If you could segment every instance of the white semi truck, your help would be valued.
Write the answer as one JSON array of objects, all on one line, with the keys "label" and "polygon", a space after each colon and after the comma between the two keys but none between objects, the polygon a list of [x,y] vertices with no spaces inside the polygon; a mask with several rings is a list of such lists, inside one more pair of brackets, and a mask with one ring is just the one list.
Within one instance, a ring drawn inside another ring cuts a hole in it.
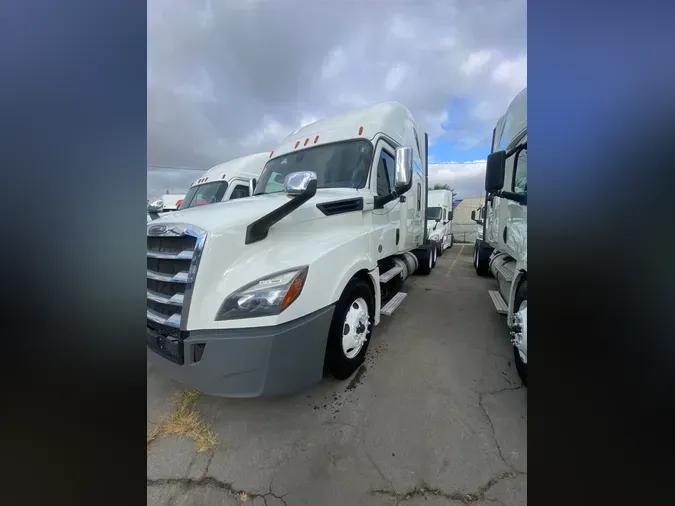
[{"label": "white semi truck", "polygon": [[486,196],[485,213],[477,222],[483,226],[483,236],[475,242],[474,265],[477,273],[483,277],[491,273],[498,280],[498,289],[488,292],[498,313],[507,315],[507,324],[511,331],[516,366],[523,383],[527,385],[527,89],[525,88],[513,99],[506,113],[498,122],[493,132],[492,150],[487,160],[485,183]]},{"label": "white semi truck", "polygon": [[172,211],[181,211],[189,208],[251,196],[256,178],[260,177],[263,168],[269,157],[269,152],[263,152],[237,158],[215,166],[206,172],[192,184],[187,194],[178,196],[171,201],[168,207],[165,199],[158,199],[149,203],[148,210],[148,221],[154,220]]},{"label": "white semi truck", "polygon": [[385,102],[310,124],[292,133],[270,155],[252,196],[216,205],[190,208],[147,224],[147,332],[148,358],[155,367],[182,383],[212,395],[235,397],[273,396],[297,391],[319,381],[325,368],[338,380],[349,378],[364,361],[374,326],[398,307],[407,295],[401,290],[404,282],[412,273],[430,274],[436,259],[435,245],[426,238],[427,164],[428,135],[419,133],[411,113],[400,103]]},{"label": "white semi truck", "polygon": [[427,225],[427,231],[429,239],[436,242],[438,256],[442,255],[444,250],[450,248],[453,243],[452,227],[453,209],[453,194],[451,190],[446,189],[428,190]]}]

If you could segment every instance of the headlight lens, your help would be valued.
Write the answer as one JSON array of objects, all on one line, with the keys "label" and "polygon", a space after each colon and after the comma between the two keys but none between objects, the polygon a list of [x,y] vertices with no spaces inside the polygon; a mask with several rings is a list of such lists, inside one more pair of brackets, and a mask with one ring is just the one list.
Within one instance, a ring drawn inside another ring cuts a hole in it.
[{"label": "headlight lens", "polygon": [[434,231],[434,232],[430,234],[429,238],[433,240],[437,240],[440,239],[441,235],[440,231]]},{"label": "headlight lens", "polygon": [[308,266],[302,267],[280,272],[257,280],[236,291],[225,299],[216,316],[216,321],[276,315],[282,312],[297,299],[301,292],[307,276]]}]

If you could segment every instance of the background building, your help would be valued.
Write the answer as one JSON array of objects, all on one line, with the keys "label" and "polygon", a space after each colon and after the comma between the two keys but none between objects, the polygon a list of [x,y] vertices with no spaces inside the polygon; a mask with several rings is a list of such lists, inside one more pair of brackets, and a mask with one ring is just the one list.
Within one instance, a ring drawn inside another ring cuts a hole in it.
[{"label": "background building", "polygon": [[471,212],[478,209],[486,201],[484,196],[479,197],[459,198],[455,198],[455,205],[453,213],[453,220],[452,229],[454,236],[454,241],[459,243],[462,242],[474,243],[478,230],[478,226],[475,222],[471,220]]}]

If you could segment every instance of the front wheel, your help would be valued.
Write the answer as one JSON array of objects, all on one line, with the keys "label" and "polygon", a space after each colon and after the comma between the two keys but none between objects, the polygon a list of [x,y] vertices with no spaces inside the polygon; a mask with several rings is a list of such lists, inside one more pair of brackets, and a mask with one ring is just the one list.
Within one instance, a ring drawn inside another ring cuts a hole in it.
[{"label": "front wheel", "polygon": [[443,247],[444,242],[442,238],[437,244],[436,250],[437,254],[438,257],[442,256],[444,250]]},{"label": "front wheel", "polygon": [[328,339],[326,354],[326,364],[330,373],[335,379],[342,380],[349,378],[363,362],[369,345],[374,319],[374,297],[370,285],[362,279],[354,278],[347,285],[336,306],[331,323]]},{"label": "front wheel", "polygon": [[513,344],[514,354],[514,359],[519,376],[524,385],[527,386],[528,375],[527,360],[527,279],[520,284],[516,293],[514,306],[517,312],[514,314],[515,324]]}]

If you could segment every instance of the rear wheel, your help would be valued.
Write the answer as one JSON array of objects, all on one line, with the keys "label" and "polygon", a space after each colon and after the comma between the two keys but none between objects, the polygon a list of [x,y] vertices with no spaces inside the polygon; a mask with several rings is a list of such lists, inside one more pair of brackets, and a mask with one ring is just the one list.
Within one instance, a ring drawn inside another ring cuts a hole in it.
[{"label": "rear wheel", "polygon": [[413,253],[417,258],[419,266],[416,272],[421,275],[429,275],[433,267],[433,252],[435,251],[435,247],[432,242],[413,251]]},{"label": "rear wheel", "polygon": [[435,266],[437,261],[438,253],[438,244],[440,243],[432,243],[431,254],[432,252],[432,270]]},{"label": "rear wheel", "polygon": [[374,299],[371,287],[366,281],[355,277],[346,286],[334,312],[329,333],[326,354],[326,364],[330,373],[335,379],[342,380],[349,378],[363,362],[368,348],[373,324],[374,310]]},{"label": "rear wheel", "polygon": [[481,259],[481,251],[482,251],[480,242],[476,242],[474,249],[474,265],[476,272],[479,276],[487,276],[489,273],[489,259],[487,258]]}]

